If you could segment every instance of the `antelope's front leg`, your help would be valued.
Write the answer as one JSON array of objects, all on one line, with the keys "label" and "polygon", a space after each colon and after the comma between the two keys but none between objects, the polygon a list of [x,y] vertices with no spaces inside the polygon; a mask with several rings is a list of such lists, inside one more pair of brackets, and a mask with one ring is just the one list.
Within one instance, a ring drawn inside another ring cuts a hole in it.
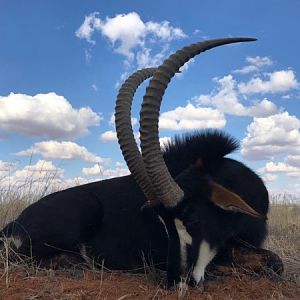
[{"label": "antelope's front leg", "polygon": [[200,243],[199,245],[198,256],[194,265],[192,273],[192,281],[193,279],[195,285],[197,285],[205,280],[204,279],[205,270],[207,266],[217,254],[217,249],[212,247],[211,246],[207,241],[203,239]]},{"label": "antelope's front leg", "polygon": [[176,288],[176,286],[181,280],[181,272],[182,274],[181,267],[181,251],[179,238],[175,227],[173,226],[172,225],[172,229],[169,228],[168,232],[169,234],[169,239],[167,265],[167,282],[168,288]]},{"label": "antelope's front leg", "polygon": [[188,273],[189,269],[188,260],[188,255],[187,251],[188,246],[192,244],[192,238],[188,232],[180,219],[176,218],[174,220],[174,225],[172,232],[169,237],[168,265],[168,286],[173,287],[180,284],[180,287],[188,282]]}]

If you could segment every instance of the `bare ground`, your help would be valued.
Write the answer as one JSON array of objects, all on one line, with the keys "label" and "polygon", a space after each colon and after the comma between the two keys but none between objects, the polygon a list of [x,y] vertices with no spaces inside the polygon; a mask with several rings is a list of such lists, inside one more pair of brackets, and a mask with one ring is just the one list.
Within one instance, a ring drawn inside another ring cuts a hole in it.
[{"label": "bare ground", "polygon": [[87,271],[79,272],[74,272],[58,270],[40,270],[35,274],[28,273],[28,271],[17,268],[7,273],[3,273],[0,282],[0,299],[17,300],[24,299],[117,299],[119,300],[128,299],[217,299],[295,299],[300,299],[300,288],[294,283],[285,281],[278,278],[270,278],[253,274],[241,274],[232,268],[232,273],[227,276],[221,276],[206,280],[203,289],[191,288],[187,290],[177,290],[173,291],[167,290],[157,283],[147,279],[143,273],[138,275],[119,273]]}]

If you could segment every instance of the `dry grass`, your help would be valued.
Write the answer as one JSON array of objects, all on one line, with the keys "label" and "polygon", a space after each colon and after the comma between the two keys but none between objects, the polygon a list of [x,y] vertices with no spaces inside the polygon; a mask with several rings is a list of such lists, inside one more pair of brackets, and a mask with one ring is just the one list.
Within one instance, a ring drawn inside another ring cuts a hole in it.
[{"label": "dry grass", "polygon": [[0,203],[0,228],[2,228],[8,223],[16,218],[22,211],[25,208],[32,203],[32,202],[29,197],[22,197],[19,193],[15,193],[9,197],[5,197]]},{"label": "dry grass", "polygon": [[42,170],[41,169],[39,173],[44,172],[44,174],[40,176],[32,172],[28,172],[25,182],[16,182],[11,184],[4,178],[0,178],[0,229],[4,227],[8,223],[16,218],[21,212],[25,208],[45,195],[58,190],[58,188],[54,182],[56,174],[56,171],[48,173]]},{"label": "dry grass", "polygon": [[265,243],[265,248],[272,250],[280,256],[283,260],[285,269],[284,274],[284,278],[296,282],[300,287],[300,205],[295,204],[287,199],[281,203],[273,204],[271,207],[269,215],[269,232],[268,237]]}]

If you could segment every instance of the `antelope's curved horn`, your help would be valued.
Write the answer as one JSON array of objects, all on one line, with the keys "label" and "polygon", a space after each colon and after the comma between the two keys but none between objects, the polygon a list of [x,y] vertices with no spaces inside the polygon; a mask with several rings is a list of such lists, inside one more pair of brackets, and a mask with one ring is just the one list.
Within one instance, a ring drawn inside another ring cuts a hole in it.
[{"label": "antelope's curved horn", "polygon": [[115,122],[118,140],[124,158],[131,173],[145,195],[148,201],[153,205],[157,200],[154,189],[146,171],[143,160],[137,146],[134,136],[131,121],[131,109],[133,97],[136,90],[143,81],[152,76],[157,69],[155,68],[147,68],[136,71],[128,78],[121,87],[117,97],[115,111]]},{"label": "antelope's curved horn", "polygon": [[257,39],[249,38],[230,38],[211,40],[201,42],[185,47],[173,54],[158,68],[150,82],[145,94],[140,115],[140,127],[142,156],[146,167],[147,172],[155,189],[155,192],[160,202],[166,207],[174,207],[180,202],[184,195],[184,193],[171,176],[165,164],[160,148],[158,132],[158,124],[160,107],[163,95],[171,79],[178,70],[182,66],[193,57],[209,49],[227,44],[242,42],[254,41]]}]

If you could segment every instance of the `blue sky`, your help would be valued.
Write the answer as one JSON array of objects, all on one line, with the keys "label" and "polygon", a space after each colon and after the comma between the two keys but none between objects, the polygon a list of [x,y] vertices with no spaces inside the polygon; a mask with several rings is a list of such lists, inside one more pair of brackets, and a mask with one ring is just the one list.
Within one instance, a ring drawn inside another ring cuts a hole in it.
[{"label": "blue sky", "polygon": [[[161,111],[160,135],[163,140],[188,131],[210,127],[223,129],[240,140],[241,150],[232,156],[243,161],[263,177],[270,191],[300,194],[300,113],[298,104],[300,99],[300,42],[300,2],[295,0],[251,1],[189,1],[188,5],[180,1],[32,1],[0,0],[0,146],[0,177],[2,186],[23,183],[29,175],[36,179],[53,173],[56,183],[68,185],[127,174],[115,136],[112,116],[118,89],[123,80],[138,68],[158,65],[174,51],[193,42],[220,37],[237,36],[256,37],[259,41],[217,48],[200,55],[184,67],[181,74],[173,79],[165,95]],[[134,131],[138,132],[138,114],[145,87],[145,83],[138,91],[134,101],[133,114]]]}]

